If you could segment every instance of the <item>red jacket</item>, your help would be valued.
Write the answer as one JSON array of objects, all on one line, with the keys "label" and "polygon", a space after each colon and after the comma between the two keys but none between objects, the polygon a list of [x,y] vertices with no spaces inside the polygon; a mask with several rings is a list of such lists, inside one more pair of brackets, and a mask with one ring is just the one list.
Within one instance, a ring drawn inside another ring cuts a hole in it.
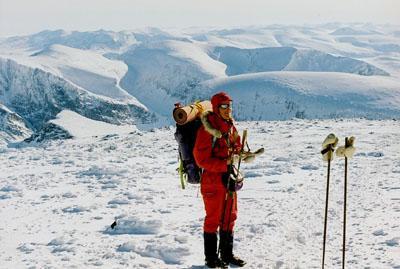
[{"label": "red jacket", "polygon": [[[202,118],[203,126],[198,131],[193,152],[196,162],[200,167],[205,169],[202,175],[201,185],[206,185],[211,184],[216,186],[214,187],[223,187],[221,179],[222,173],[227,172],[227,159],[234,153],[239,153],[241,148],[240,136],[232,122],[225,121],[219,116],[212,112],[203,114]],[[215,141],[213,146],[213,136]]]},{"label": "red jacket", "polygon": [[[205,233],[214,233],[219,229],[225,231],[232,231],[237,217],[237,194],[235,193],[226,200],[227,189],[222,182],[222,174],[227,172],[227,159],[234,153],[240,152],[241,147],[240,138],[232,122],[227,122],[215,113],[211,112],[202,116],[203,125],[198,131],[193,153],[197,164],[204,169],[201,180],[201,191],[205,207],[206,215],[203,228]],[[217,138],[213,144],[213,137]]]}]

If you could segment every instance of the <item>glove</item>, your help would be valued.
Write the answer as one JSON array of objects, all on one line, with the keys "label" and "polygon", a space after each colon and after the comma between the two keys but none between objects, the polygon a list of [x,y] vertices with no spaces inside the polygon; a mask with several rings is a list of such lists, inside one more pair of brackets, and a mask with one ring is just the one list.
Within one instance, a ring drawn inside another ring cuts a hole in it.
[{"label": "glove", "polygon": [[328,135],[322,144],[322,148],[321,153],[323,156],[323,160],[325,161],[332,160],[334,155],[333,156],[334,149],[338,143],[339,139],[332,133]]},{"label": "glove", "polygon": [[236,184],[235,180],[231,178],[231,179],[228,184],[227,189],[231,192],[235,192],[236,190]]},{"label": "glove", "polygon": [[233,172],[233,167],[232,165],[228,165],[228,171],[222,174],[222,184],[231,192],[237,191],[236,190],[236,183],[235,176]]},{"label": "glove", "polygon": [[328,135],[322,144],[322,147],[325,148],[329,145],[332,145],[333,149],[334,148],[336,147],[338,142],[338,138],[332,133]]},{"label": "glove", "polygon": [[235,180],[232,175],[233,174],[225,173],[223,174],[222,175],[222,182],[225,187],[230,191],[232,192],[236,191],[236,184]]},{"label": "glove", "polygon": [[336,155],[339,157],[343,157],[352,158],[355,152],[355,147],[352,145],[354,145],[355,137],[351,136],[347,141],[347,148],[346,146],[342,146],[337,149],[336,151]]},{"label": "glove", "polygon": [[243,185],[243,177],[238,178],[241,180],[236,180],[233,167],[234,166],[228,165],[228,171],[222,174],[222,182],[225,187],[231,192],[233,192],[237,191],[241,189]]},{"label": "glove", "polygon": [[229,165],[227,167],[227,172],[223,173],[221,177],[223,185],[226,187],[228,187],[229,178],[230,178],[232,171],[232,167],[233,166]]}]

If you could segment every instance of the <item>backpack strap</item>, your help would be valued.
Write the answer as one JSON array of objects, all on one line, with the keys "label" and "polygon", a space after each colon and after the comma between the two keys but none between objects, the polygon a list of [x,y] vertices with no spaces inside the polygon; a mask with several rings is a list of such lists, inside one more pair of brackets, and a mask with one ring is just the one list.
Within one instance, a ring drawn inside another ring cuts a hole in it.
[{"label": "backpack strap", "polygon": [[[212,136],[212,149],[214,149],[216,141],[217,141],[218,137],[214,136]],[[226,141],[229,148],[229,143],[230,145],[229,139],[226,139]]]},{"label": "backpack strap", "polygon": [[218,137],[213,136],[212,137],[212,148],[213,150],[216,142],[217,138]]}]

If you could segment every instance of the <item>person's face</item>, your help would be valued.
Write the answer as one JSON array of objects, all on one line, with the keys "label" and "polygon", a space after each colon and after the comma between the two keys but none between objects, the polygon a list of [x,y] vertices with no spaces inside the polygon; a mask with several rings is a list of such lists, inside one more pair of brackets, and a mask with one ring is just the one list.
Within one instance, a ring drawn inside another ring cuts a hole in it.
[{"label": "person's face", "polygon": [[228,120],[232,119],[232,102],[225,102],[227,103],[220,104],[219,107],[219,111],[220,115],[224,120]]}]

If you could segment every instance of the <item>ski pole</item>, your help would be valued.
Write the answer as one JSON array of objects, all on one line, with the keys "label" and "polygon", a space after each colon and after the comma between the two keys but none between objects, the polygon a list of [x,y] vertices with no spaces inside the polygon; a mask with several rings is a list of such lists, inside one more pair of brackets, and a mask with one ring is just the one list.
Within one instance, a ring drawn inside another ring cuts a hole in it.
[{"label": "ski pole", "polygon": [[324,225],[323,244],[323,252],[322,265],[322,269],[324,268],[325,260],[325,256],[326,238],[327,226],[328,208],[329,190],[330,172],[330,165],[331,161],[332,160],[328,159],[327,178],[327,183],[325,204],[325,208]]},{"label": "ski pole", "polygon": [[[223,214],[221,220],[220,229],[224,230],[224,225],[226,209],[227,205],[228,195],[231,194],[229,190],[229,187],[231,179],[230,175],[229,175],[227,188],[224,203],[224,207]],[[245,130],[243,131],[241,148],[240,150],[239,157],[238,170],[240,166],[242,153],[244,149],[244,145],[246,141],[247,137],[247,130]],[[228,225],[227,230],[229,230],[229,226],[230,218],[235,197],[232,194],[232,201],[228,218]],[[218,256],[219,256],[221,248],[221,241],[220,239],[218,250]],[[230,170],[234,168],[232,167],[230,167]],[[233,166],[233,164],[230,165]],[[238,172],[239,174],[239,169]]]},{"label": "ski pole", "polygon": [[[346,221],[347,201],[347,173],[348,163],[348,159],[345,155],[345,168],[344,187],[344,203],[343,230],[343,237],[342,256],[342,267],[343,269],[345,268],[345,264],[346,238]],[[348,139],[346,136],[345,141],[345,147],[346,149],[349,145]]]},{"label": "ski pole", "polygon": [[[239,156],[238,165],[236,179],[234,180],[237,180],[239,176],[240,171],[240,167],[242,158],[242,154],[244,149],[245,142],[247,145],[247,130],[245,130],[243,131],[242,140],[241,149],[239,153]],[[229,231],[230,220],[232,212],[234,202],[235,202],[235,194],[232,194],[232,198],[229,215],[228,218],[228,229]]]},{"label": "ski pole", "polygon": [[241,163],[243,151],[244,151],[244,146],[246,142],[247,145],[247,129],[243,131],[243,134],[241,148],[239,154],[239,158],[237,171],[238,173],[237,172],[237,176],[238,178]]},{"label": "ski pole", "polygon": [[326,240],[328,212],[329,196],[330,171],[331,161],[333,157],[334,148],[335,148],[338,142],[338,141],[337,137],[333,134],[329,134],[323,143],[323,151],[322,149],[321,153],[323,156],[324,160],[328,161],[327,174],[327,183],[326,190],[325,207],[324,224],[323,245],[322,267],[322,269],[324,269],[325,261]]},{"label": "ski pole", "polygon": [[[224,201],[223,209],[223,213],[221,219],[220,226],[220,230],[224,230],[223,229],[225,218],[225,214],[227,205],[227,201],[228,195],[229,190],[227,188]],[[222,248],[221,242],[221,238],[220,237],[219,243],[217,255],[219,258],[221,248]],[[229,187],[230,176],[229,177],[228,181],[228,185]],[[228,167],[229,171],[231,170],[230,166],[229,168]]]},{"label": "ski pole", "polygon": [[344,212],[343,233],[343,243],[342,252],[343,250],[342,259],[342,268],[344,269],[345,267],[345,261],[346,241],[346,237],[347,209],[347,200],[348,170],[348,159],[352,157],[355,152],[354,144],[355,138],[354,136],[349,137],[351,138],[346,137],[345,140],[345,147],[344,151],[345,161],[345,170],[344,191]]},{"label": "ski pole", "polygon": [[340,147],[336,150],[336,155],[339,157],[344,157],[345,159],[345,166],[344,185],[344,189],[343,222],[343,232],[342,253],[342,268],[344,269],[346,264],[345,260],[346,244],[346,237],[347,209],[347,187],[348,183],[347,182],[348,176],[347,178],[348,170],[348,159],[352,157],[355,151],[354,145],[355,137],[351,136],[353,137],[348,138],[347,136],[345,139],[345,145]]}]

